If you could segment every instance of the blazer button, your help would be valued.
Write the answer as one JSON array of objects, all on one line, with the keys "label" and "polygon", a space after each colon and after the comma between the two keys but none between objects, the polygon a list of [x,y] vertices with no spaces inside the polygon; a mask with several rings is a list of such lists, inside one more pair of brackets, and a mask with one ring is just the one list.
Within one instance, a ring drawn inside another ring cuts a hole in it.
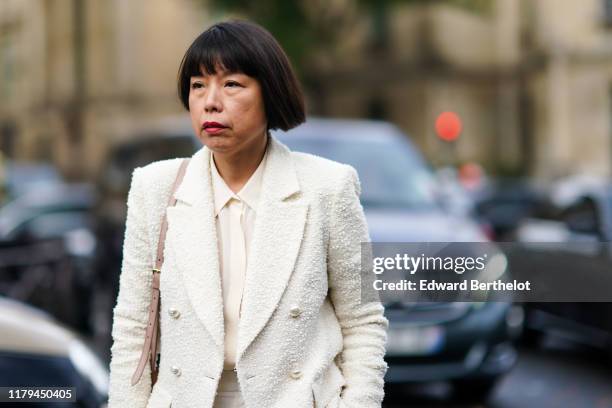
[{"label": "blazer button", "polygon": [[302,372],[299,370],[293,370],[290,374],[291,378],[295,379],[299,379],[302,375]]},{"label": "blazer button", "polygon": [[177,366],[173,366],[171,367],[171,371],[176,377],[177,375],[177,377],[181,375],[181,371],[180,368],[176,367]]},{"label": "blazer button", "polygon": [[168,310],[168,314],[173,318],[176,319],[180,317],[180,313],[177,309],[173,308],[169,308]]},{"label": "blazer button", "polygon": [[295,306],[290,309],[290,313],[291,317],[295,317],[293,318],[300,316],[300,315],[302,312],[300,308],[296,306]]}]

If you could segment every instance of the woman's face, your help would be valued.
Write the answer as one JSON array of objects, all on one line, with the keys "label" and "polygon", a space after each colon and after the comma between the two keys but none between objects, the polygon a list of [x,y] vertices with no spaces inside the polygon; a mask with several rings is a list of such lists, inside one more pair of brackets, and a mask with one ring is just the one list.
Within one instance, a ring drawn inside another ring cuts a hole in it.
[{"label": "woman's face", "polygon": [[241,73],[230,73],[218,67],[214,75],[203,74],[199,76],[192,76],[190,81],[189,108],[193,128],[201,141],[210,149],[215,152],[232,154],[255,147],[266,137],[267,121],[261,88],[259,83],[256,79]]}]

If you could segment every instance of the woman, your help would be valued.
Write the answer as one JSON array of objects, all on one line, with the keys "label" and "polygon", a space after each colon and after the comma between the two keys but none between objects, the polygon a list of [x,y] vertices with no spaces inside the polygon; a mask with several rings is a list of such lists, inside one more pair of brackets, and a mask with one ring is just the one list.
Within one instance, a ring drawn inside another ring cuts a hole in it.
[{"label": "woman", "polygon": [[303,95],[286,55],[270,33],[252,22],[230,21],[213,25],[196,39],[183,57],[178,78],[179,97],[191,116],[193,128],[204,146],[191,157],[175,196],[177,203],[166,210],[168,225],[161,278],[159,378],[152,388],[149,365],[135,386],[130,383],[142,350],[151,290],[151,272],[161,220],[182,159],[161,160],[134,170],[129,194],[120,289],[114,313],[109,407],[246,407],[251,408],[380,407],[387,364],[384,360],[387,323],[379,298],[366,302],[361,299],[361,241],[370,241],[360,200],[360,184],[354,167],[311,155],[293,152],[268,133],[270,129],[288,130],[305,121]]}]

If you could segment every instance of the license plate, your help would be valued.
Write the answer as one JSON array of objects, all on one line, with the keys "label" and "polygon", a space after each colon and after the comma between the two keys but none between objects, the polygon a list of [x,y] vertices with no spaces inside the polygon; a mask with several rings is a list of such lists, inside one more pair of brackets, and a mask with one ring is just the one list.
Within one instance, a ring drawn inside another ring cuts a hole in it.
[{"label": "license plate", "polygon": [[390,327],[388,331],[387,350],[387,354],[394,355],[429,355],[434,354],[441,350],[444,344],[444,329],[439,326],[415,326],[411,327],[398,327],[394,328]]}]

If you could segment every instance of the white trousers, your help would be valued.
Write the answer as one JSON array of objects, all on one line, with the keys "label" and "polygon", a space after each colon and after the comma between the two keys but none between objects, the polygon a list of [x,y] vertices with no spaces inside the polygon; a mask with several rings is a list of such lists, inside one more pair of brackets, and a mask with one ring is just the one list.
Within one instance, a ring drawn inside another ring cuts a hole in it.
[{"label": "white trousers", "polygon": [[231,370],[223,370],[219,383],[218,389],[213,406],[215,408],[244,408],[245,404],[240,391],[239,385],[235,371]]}]

